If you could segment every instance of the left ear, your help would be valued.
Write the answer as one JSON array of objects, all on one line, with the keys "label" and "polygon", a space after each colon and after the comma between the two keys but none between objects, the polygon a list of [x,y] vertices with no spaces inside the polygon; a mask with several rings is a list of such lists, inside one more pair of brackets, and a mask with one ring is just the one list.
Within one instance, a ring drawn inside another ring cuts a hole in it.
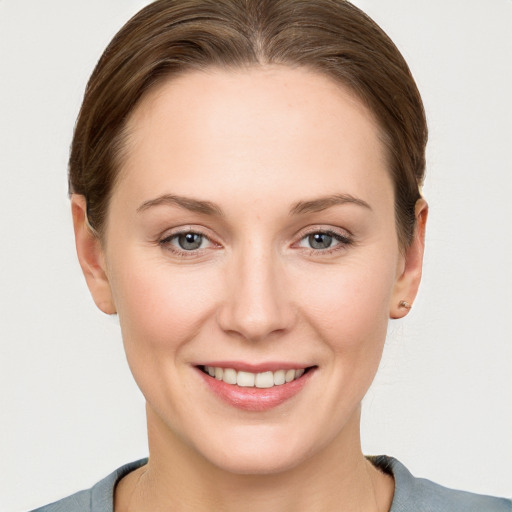
[{"label": "left ear", "polygon": [[428,212],[428,203],[421,197],[416,203],[415,208],[416,226],[414,236],[410,245],[405,249],[405,253],[402,258],[402,263],[395,284],[390,311],[390,318],[397,319],[406,316],[412,305],[417,293],[421,279],[423,259],[425,243],[425,231]]}]

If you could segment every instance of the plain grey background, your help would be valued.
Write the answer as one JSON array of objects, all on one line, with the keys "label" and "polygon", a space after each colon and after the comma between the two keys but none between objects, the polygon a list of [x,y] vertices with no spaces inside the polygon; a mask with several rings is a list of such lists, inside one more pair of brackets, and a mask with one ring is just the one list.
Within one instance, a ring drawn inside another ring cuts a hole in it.
[{"label": "plain grey background", "polygon": [[[452,487],[499,495],[512,495],[512,264],[512,97],[512,2],[508,0],[430,0],[360,0],[356,2],[388,32],[408,60],[423,96],[430,125],[427,180],[424,192],[430,206],[424,279],[412,313],[403,321],[393,321],[382,367],[364,403],[363,446],[366,454],[384,453],[396,456],[415,473]],[[146,2],[131,0],[24,0],[0,0],[0,404],[1,510],[21,512],[89,486],[121,464],[146,455],[144,402],[127,369],[116,319],[102,315],[91,301],[75,257],[66,184],[66,165],[72,130],[87,78],[105,46],[122,24]]]}]

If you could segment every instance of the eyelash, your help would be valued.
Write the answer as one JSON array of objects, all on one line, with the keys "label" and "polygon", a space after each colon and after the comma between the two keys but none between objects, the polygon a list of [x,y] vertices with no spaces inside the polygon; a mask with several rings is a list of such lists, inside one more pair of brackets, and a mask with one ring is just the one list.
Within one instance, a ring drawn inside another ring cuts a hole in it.
[{"label": "eyelash", "polygon": [[336,231],[329,229],[314,228],[309,231],[302,234],[298,243],[313,235],[320,234],[329,236],[339,243],[331,247],[324,249],[318,249],[303,247],[303,249],[307,251],[310,256],[325,256],[347,249],[351,245],[353,245],[354,241],[351,235],[347,234],[342,234]]},{"label": "eyelash", "polygon": [[[338,243],[332,247],[324,249],[316,249],[309,247],[300,247],[311,256],[326,256],[345,249],[355,242],[350,235],[343,235],[333,230],[316,228],[301,234],[299,241],[292,244],[296,246],[309,237],[317,234],[330,236]],[[185,258],[190,257],[195,257],[201,254],[206,249],[202,248],[191,250],[180,249],[173,245],[171,242],[181,236],[190,234],[199,236],[214,246],[221,246],[217,244],[208,236],[199,230],[189,228],[175,232],[158,241],[158,245],[164,248],[179,257]]]},{"label": "eyelash", "polygon": [[193,257],[197,256],[202,253],[205,249],[188,250],[180,249],[172,244],[171,242],[179,237],[183,235],[197,235],[202,237],[202,239],[207,241],[214,246],[220,244],[216,244],[210,237],[198,230],[194,229],[188,228],[173,233],[169,235],[158,241],[158,244],[175,255],[182,258]]}]

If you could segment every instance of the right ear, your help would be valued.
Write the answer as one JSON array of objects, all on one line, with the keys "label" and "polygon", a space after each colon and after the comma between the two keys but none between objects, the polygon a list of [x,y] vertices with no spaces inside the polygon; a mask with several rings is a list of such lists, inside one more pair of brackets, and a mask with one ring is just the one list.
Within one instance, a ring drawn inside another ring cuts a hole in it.
[{"label": "right ear", "polygon": [[87,209],[85,196],[77,194],[72,194],[71,198],[71,202],[76,249],[79,261],[89,289],[94,301],[99,309],[106,314],[115,314],[116,310],[106,269],[104,254],[100,239],[90,226],[87,219]]}]

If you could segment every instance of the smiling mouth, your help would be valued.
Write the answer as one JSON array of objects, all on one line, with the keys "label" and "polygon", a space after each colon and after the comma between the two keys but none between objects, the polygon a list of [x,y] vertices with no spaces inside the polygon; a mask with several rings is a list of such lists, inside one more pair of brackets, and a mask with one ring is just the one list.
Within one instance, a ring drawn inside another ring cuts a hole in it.
[{"label": "smiling mouth", "polygon": [[286,384],[295,381],[299,379],[314,367],[303,368],[261,372],[255,373],[244,371],[238,371],[232,368],[226,368],[210,366],[199,366],[199,369],[204,373],[217,380],[234,386],[246,388],[255,388],[266,389]]}]

